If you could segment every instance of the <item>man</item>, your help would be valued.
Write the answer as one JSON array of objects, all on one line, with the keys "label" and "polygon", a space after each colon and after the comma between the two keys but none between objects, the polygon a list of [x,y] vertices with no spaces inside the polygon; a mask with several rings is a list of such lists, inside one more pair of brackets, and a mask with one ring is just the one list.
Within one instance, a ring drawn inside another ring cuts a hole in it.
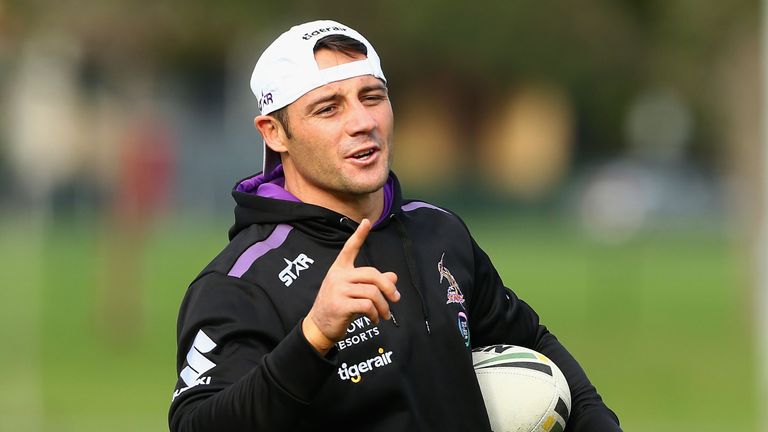
[{"label": "man", "polygon": [[567,431],[620,431],[617,418],[605,405],[577,363],[540,321],[532,309],[504,286],[486,254],[475,243],[462,221],[450,212],[424,202],[402,200],[397,179],[391,172],[393,115],[379,58],[369,42],[350,27],[331,21],[315,21],[291,28],[265,50],[254,69],[251,85],[262,113],[253,121],[264,140],[264,172],[240,182],[232,193],[237,203],[229,244],[191,284],[182,304],[178,324],[178,382],[169,414],[172,431],[292,431],[317,430],[404,431],[489,431],[490,427],[471,361],[471,348],[503,343],[532,347],[555,361],[568,379],[573,401]]}]

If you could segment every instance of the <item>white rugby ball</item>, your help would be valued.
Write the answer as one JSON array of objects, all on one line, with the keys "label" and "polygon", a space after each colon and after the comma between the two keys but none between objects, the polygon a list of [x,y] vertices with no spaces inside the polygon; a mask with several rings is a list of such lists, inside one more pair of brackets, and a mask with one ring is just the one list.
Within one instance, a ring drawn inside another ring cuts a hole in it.
[{"label": "white rugby ball", "polygon": [[513,345],[495,345],[473,349],[472,355],[475,372],[482,393],[493,432],[563,432],[571,409],[571,395],[566,379],[557,366],[544,355],[533,350]]}]

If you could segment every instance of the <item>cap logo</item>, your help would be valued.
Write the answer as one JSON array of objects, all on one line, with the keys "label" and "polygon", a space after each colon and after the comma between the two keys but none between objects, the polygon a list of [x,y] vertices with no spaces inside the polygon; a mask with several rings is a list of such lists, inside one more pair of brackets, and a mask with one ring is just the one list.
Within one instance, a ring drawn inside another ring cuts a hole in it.
[{"label": "cap logo", "polygon": [[[380,63],[380,59],[371,45],[365,38],[351,27],[329,20],[319,20],[292,27],[277,38],[263,51],[253,70],[250,81],[250,87],[255,97],[254,103],[262,115],[267,115],[289,105],[308,92],[329,83],[360,76],[371,75],[386,83]],[[356,58],[352,61],[321,69],[313,55],[318,41],[330,36],[345,37],[349,36],[364,47],[360,47],[366,58]]]},{"label": "cap logo", "polygon": [[262,96],[259,100],[259,110],[261,110],[265,105],[269,105],[273,103],[273,96],[271,92],[270,93],[264,94],[262,92]]},{"label": "cap logo", "polygon": [[332,31],[347,31],[347,29],[342,27],[333,26],[333,27],[320,28],[310,33],[305,33],[303,37],[301,38],[304,40],[309,40],[316,36],[320,35],[322,33]]}]

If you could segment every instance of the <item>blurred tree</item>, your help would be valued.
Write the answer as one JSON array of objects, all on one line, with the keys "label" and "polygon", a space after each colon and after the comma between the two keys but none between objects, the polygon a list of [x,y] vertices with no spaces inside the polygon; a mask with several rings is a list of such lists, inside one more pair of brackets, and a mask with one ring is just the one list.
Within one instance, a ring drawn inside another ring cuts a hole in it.
[{"label": "blurred tree", "polygon": [[719,156],[715,146],[718,123],[708,126],[718,115],[717,95],[700,90],[713,87],[712,63],[738,33],[757,33],[758,0],[717,1],[713,0],[583,0],[577,3],[548,0],[492,0],[470,3],[456,0],[392,1],[367,2],[364,6],[353,0],[260,2],[233,0],[211,3],[198,0],[175,0],[143,1],[107,0],[102,2],[29,0],[9,3],[7,13],[22,17],[24,31],[31,32],[60,27],[80,38],[115,74],[128,73],[134,68],[157,70],[187,78],[189,88],[224,76],[219,69],[231,46],[240,40],[254,41],[254,58],[266,42],[289,25],[308,19],[334,18],[364,30],[380,51],[396,98],[429,84],[436,100],[451,107],[464,135],[459,140],[470,145],[477,138],[480,121],[496,108],[499,96],[532,79],[560,84],[572,98],[579,132],[575,149],[577,161],[619,153],[625,145],[622,128],[628,104],[645,88],[662,85],[676,89],[701,119],[691,151],[709,164]]}]

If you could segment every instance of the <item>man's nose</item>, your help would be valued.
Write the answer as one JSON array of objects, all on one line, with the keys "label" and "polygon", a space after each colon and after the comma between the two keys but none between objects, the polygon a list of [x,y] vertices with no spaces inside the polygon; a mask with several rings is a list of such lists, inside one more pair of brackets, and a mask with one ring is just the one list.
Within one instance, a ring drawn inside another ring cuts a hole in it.
[{"label": "man's nose", "polygon": [[346,123],[347,133],[352,136],[362,133],[368,133],[376,128],[378,124],[376,119],[369,110],[369,108],[362,104],[359,100],[351,103],[347,112],[348,116]]}]

